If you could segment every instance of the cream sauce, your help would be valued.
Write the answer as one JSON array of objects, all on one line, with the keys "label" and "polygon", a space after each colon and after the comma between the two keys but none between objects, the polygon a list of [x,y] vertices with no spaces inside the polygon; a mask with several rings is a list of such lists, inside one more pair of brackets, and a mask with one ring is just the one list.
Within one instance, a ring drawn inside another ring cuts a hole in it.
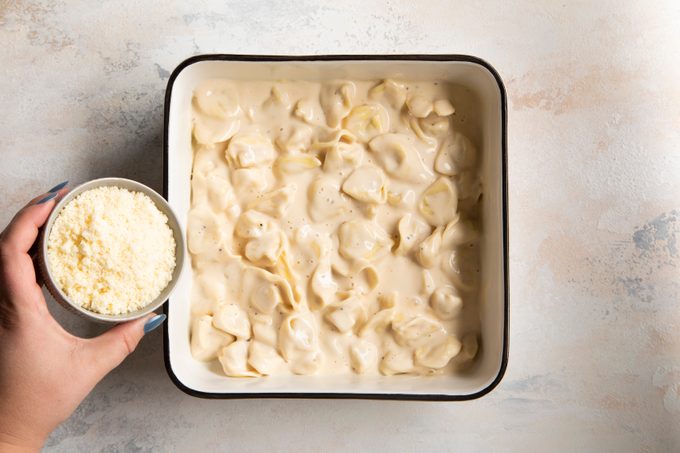
[{"label": "cream sauce", "polygon": [[479,200],[481,193],[474,125],[467,119],[475,116],[474,103],[461,88],[445,83],[383,81],[277,82],[209,80],[194,90],[192,195],[187,234],[193,269],[191,348],[195,359],[219,361],[228,376],[252,376],[291,373],[304,374],[434,374],[470,363],[478,350],[477,289],[479,278],[477,240],[480,231]]}]

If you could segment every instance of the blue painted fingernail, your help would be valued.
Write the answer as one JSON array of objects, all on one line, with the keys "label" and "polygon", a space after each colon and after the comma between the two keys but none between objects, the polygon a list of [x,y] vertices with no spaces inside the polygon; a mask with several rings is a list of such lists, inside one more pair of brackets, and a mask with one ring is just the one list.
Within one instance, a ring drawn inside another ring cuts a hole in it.
[{"label": "blue painted fingernail", "polygon": [[144,328],[144,334],[147,334],[152,331],[159,326],[164,322],[166,318],[166,314],[160,314],[155,316],[145,323]]},{"label": "blue painted fingernail", "polygon": [[60,190],[65,187],[68,183],[69,181],[67,180],[63,182],[58,184],[48,191],[50,193],[56,192]]},{"label": "blue painted fingernail", "polygon": [[58,194],[59,193],[54,192],[49,194],[37,202],[36,201],[36,205],[42,204],[55,198]]}]

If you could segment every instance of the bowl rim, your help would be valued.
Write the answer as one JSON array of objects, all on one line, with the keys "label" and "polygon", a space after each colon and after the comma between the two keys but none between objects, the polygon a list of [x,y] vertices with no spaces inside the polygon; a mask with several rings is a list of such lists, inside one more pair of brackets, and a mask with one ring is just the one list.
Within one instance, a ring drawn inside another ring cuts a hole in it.
[{"label": "bowl rim", "polygon": [[[502,242],[501,252],[503,259],[503,323],[501,361],[497,375],[487,386],[474,393],[449,395],[443,394],[371,393],[324,392],[314,393],[307,392],[229,393],[206,392],[194,389],[184,384],[173,371],[170,359],[169,336],[169,322],[164,323],[163,329],[164,363],[169,377],[178,389],[190,396],[206,399],[256,399],[275,398],[391,400],[444,401],[466,401],[478,399],[492,391],[500,384],[507,370],[509,358],[509,225],[508,209],[509,201],[507,143],[508,128],[507,93],[504,83],[497,70],[483,58],[465,54],[332,54],[310,55],[275,55],[229,54],[216,53],[195,55],[180,62],[172,72],[167,82],[164,101],[164,117],[163,150],[164,164],[163,195],[167,201],[168,194],[169,130],[170,108],[174,83],[183,70],[194,64],[206,61],[247,62],[273,63],[277,62],[382,61],[395,61],[452,62],[470,63],[481,67],[490,73],[498,86],[500,98],[501,132],[501,200]],[[163,311],[169,317],[168,307],[164,306]]]},{"label": "bowl rim", "polygon": [[[104,177],[87,181],[72,188],[57,202],[41,230],[39,249],[41,273],[46,287],[56,301],[69,310],[89,320],[107,324],[131,321],[143,317],[156,310],[168,301],[182,272],[185,257],[184,248],[184,234],[176,215],[164,196],[144,184],[134,180],[120,177]],[[73,302],[62,290],[53,278],[50,268],[48,252],[48,243],[51,230],[62,209],[71,201],[84,192],[99,187],[117,187],[132,191],[136,191],[148,196],[168,219],[168,226],[172,229],[175,242],[175,267],[172,278],[153,302],[137,310],[127,314],[109,315],[91,311]],[[159,208],[158,204],[162,205],[163,209]]]}]

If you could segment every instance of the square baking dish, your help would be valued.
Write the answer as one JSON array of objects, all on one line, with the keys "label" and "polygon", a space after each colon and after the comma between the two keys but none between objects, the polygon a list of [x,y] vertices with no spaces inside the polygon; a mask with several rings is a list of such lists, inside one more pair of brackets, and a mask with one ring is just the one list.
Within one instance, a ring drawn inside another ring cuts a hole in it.
[{"label": "square baking dish", "polygon": [[457,375],[417,376],[270,376],[259,378],[227,378],[213,365],[195,360],[190,354],[189,334],[190,318],[191,260],[186,260],[172,299],[164,308],[168,317],[164,332],[165,366],[170,377],[181,390],[193,396],[207,398],[351,398],[446,401],[476,399],[491,391],[502,379],[508,361],[508,307],[507,132],[506,91],[498,74],[486,61],[466,55],[312,56],[255,56],[218,54],[194,56],[181,63],[170,76],[165,96],[164,147],[164,194],[185,231],[190,203],[190,181],[192,165],[191,126],[191,101],[194,88],[205,79],[222,78],[241,80],[306,80],[319,81],[336,79],[377,80],[385,78],[449,82],[462,86],[476,98],[480,108],[481,143],[477,143],[482,155],[481,177],[484,188],[482,214],[484,219],[481,252],[482,273],[480,295],[481,345],[478,360],[468,372]]}]

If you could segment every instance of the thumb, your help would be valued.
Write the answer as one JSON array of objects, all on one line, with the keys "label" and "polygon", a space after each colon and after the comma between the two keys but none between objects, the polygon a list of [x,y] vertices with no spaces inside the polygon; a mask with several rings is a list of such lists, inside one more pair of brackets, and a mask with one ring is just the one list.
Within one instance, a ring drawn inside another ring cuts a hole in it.
[{"label": "thumb", "polygon": [[151,313],[145,317],[118,325],[97,337],[88,340],[86,346],[90,362],[92,364],[98,380],[102,378],[121,363],[128,355],[134,351],[144,334],[159,326],[165,319],[167,315]]}]

